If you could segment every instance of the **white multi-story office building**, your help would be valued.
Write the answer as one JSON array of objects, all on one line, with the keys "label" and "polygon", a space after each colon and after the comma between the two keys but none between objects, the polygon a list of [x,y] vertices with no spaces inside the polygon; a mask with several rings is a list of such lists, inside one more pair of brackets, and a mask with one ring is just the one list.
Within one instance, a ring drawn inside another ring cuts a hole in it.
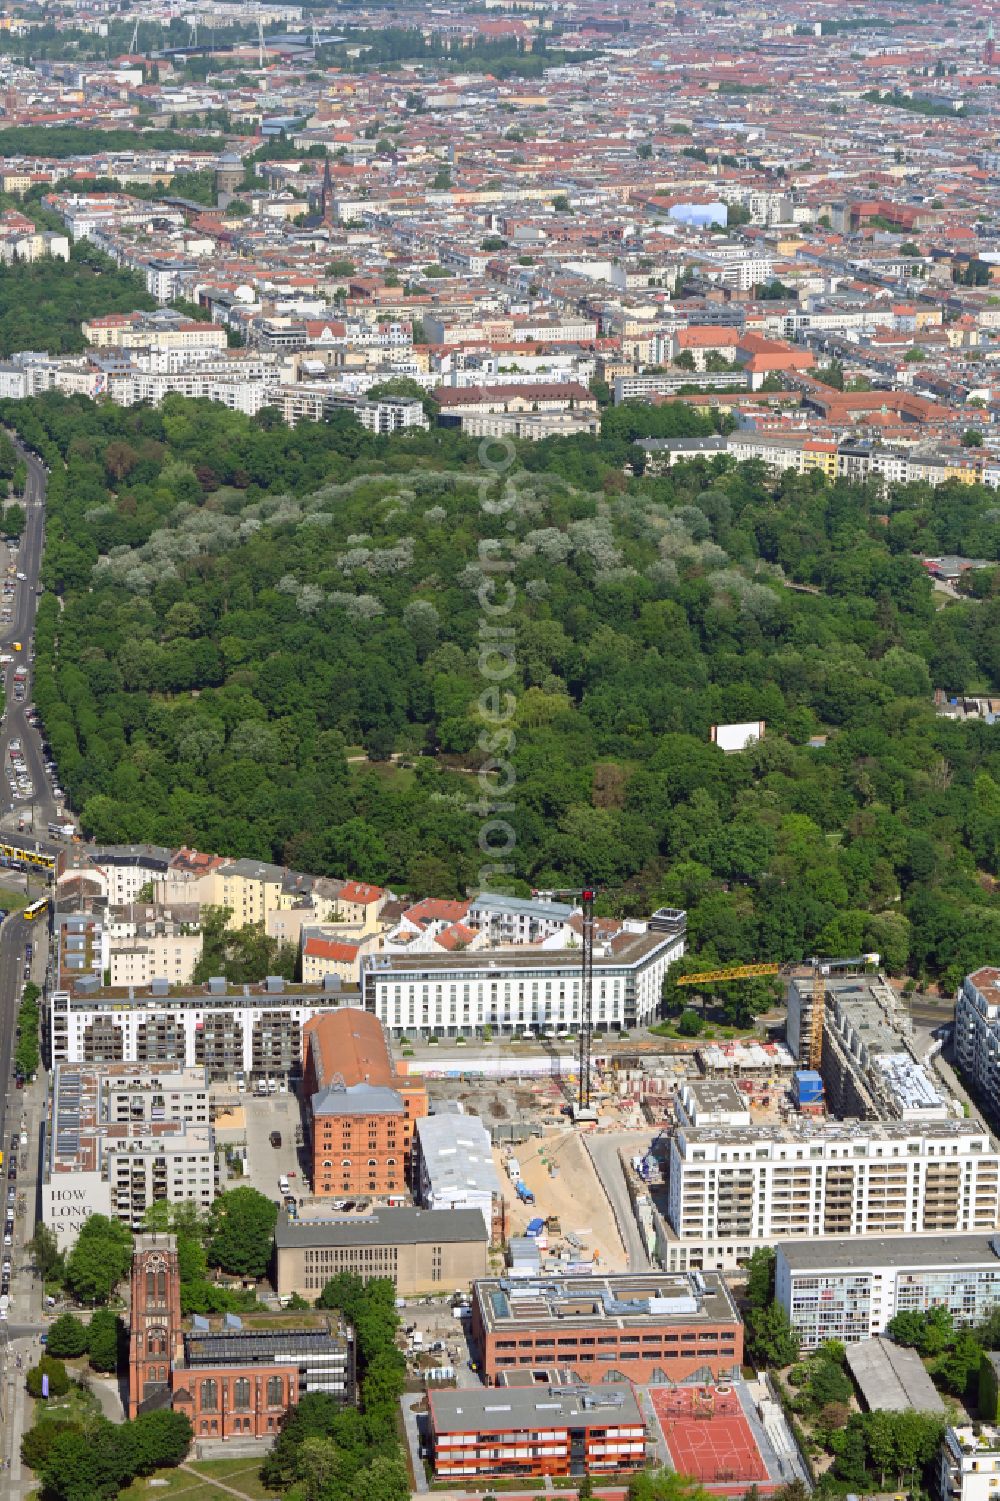
[{"label": "white multi-story office building", "polygon": [[707,279],[746,291],[771,279],[774,269],[774,261],[770,255],[748,250],[746,246],[738,242],[722,243],[698,258],[697,267]]},{"label": "white multi-story office building", "polygon": [[[417,1031],[447,1037],[479,1034],[488,1026],[494,1035],[555,1034],[575,1030],[581,1021],[582,983],[579,950],[483,950],[441,955],[366,955],[362,958],[361,983],[364,1008],[375,1013],[390,1035]],[[672,928],[659,930],[644,922],[626,922],[609,942],[594,944],[592,1023],[597,1030],[628,1029],[648,1023],[658,1015],[666,967],[683,954],[687,914],[679,912]]]},{"label": "white multi-story office building", "polygon": [[956,1061],[970,1083],[996,1114],[1000,1116],[1000,969],[985,966],[965,976],[956,1000],[954,1028],[954,1049]]},{"label": "white multi-story office building", "polygon": [[775,1273],[775,1296],[799,1335],[803,1350],[811,1351],[830,1338],[849,1343],[880,1336],[897,1313],[945,1307],[957,1327],[973,1328],[983,1324],[1000,1301],[1000,1237],[982,1235],[904,1236],[878,1240],[860,1254],[856,1239],[847,1237],[785,1242],[778,1244]]},{"label": "white multi-story office building", "polygon": [[[625,375],[616,376],[614,382],[614,401],[616,405],[628,400],[677,394],[684,386],[692,384],[696,378],[693,373],[685,370],[675,370],[655,374]],[[701,389],[724,391],[746,389],[748,382],[746,374],[740,370],[729,372],[707,372],[697,377],[697,385]]]},{"label": "white multi-story office building", "polygon": [[756,1247],[781,1240],[846,1235],[854,1237],[995,1231],[1000,1203],[1000,1159],[987,1131],[968,1121],[870,1122],[822,1122],[737,1128],[680,1126],[671,1138],[667,1219],[677,1240],[668,1244],[668,1256],[680,1266],[729,1269],[747,1258]]}]

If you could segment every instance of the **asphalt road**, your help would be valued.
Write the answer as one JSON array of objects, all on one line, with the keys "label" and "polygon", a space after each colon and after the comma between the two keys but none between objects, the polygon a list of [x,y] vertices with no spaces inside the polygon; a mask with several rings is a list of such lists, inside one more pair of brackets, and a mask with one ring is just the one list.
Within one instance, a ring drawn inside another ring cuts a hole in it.
[{"label": "asphalt road", "polygon": [[[19,549],[17,567],[27,578],[19,582],[15,597],[13,622],[0,629],[0,645],[6,648],[14,641],[20,641],[24,649],[6,669],[4,681],[6,708],[0,741],[5,768],[10,738],[20,738],[28,772],[35,789],[34,804],[17,803],[15,807],[14,828],[18,811],[33,809],[33,836],[48,844],[47,824],[55,817],[55,804],[44,768],[44,756],[39,732],[27,721],[25,712],[31,701],[30,661],[37,604],[37,591],[44,543],[45,501],[47,483],[45,469],[40,460],[14,442],[28,469],[24,500],[26,522]],[[23,703],[16,703],[13,696],[13,674],[16,667],[23,664],[29,668],[28,689]],[[0,798],[7,792],[5,780],[0,783]]]},{"label": "asphalt road", "polygon": [[20,1093],[14,1084],[12,1063],[15,1041],[16,1018],[23,982],[22,955],[26,939],[30,936],[35,943],[48,939],[44,922],[28,923],[21,917],[11,915],[0,925],[0,1147],[4,1154],[4,1166],[0,1173],[0,1180],[6,1187],[6,1172],[9,1137],[12,1131],[20,1129]]},{"label": "asphalt road", "polygon": [[[10,738],[18,736],[35,790],[34,825],[40,832],[39,844],[48,844],[47,823],[54,817],[55,805],[44,769],[44,756],[40,734],[28,721],[25,713],[31,702],[30,670],[39,580],[44,540],[46,475],[43,463],[14,440],[27,471],[24,499],[26,519],[18,553],[17,570],[25,574],[14,595],[14,621],[0,629],[0,648],[8,648],[13,641],[21,641],[22,650],[7,668],[4,677],[6,707],[0,731],[0,756],[6,768]],[[48,938],[45,922],[28,923],[19,915],[11,915],[0,926],[0,1150],[8,1154],[10,1134],[21,1129],[22,1096],[14,1085],[12,1064],[16,1038],[17,1013],[23,984],[23,953],[29,937],[37,949]],[[24,701],[17,703],[13,696],[13,671],[21,663],[29,667],[29,684]],[[20,840],[11,834],[10,841],[33,845],[37,840],[29,835]],[[6,1184],[6,1172],[0,1169],[0,1183]],[[6,790],[5,780],[0,783],[0,793]]]},{"label": "asphalt road", "polygon": [[[40,460],[15,444],[28,469],[24,497],[26,522],[19,549],[18,568],[27,578],[19,582],[15,596],[13,621],[0,629],[0,648],[18,639],[24,648],[5,672],[6,708],[0,732],[0,753],[5,767],[10,737],[19,736],[36,793],[35,824],[47,836],[47,823],[54,815],[54,804],[46,777],[40,734],[27,720],[25,712],[31,701],[30,684],[23,703],[14,702],[12,688],[13,670],[21,662],[29,666],[37,603],[37,591],[44,540],[45,469]],[[29,937],[36,948],[48,939],[45,921],[27,922],[19,915],[10,915],[0,926],[0,1148],[4,1155],[4,1166],[0,1171],[0,1182],[5,1187],[10,1134],[20,1131],[23,1095],[14,1084],[12,1063],[16,1039],[17,1014],[23,983],[23,953]],[[17,1337],[13,1327],[8,1330],[8,1337]],[[0,782],[0,792],[7,790],[5,782]]]},{"label": "asphalt road", "polygon": [[609,1201],[624,1244],[630,1271],[648,1271],[650,1264],[631,1203],[619,1154],[622,1146],[632,1151],[646,1148],[655,1131],[651,1130],[643,1133],[593,1132],[585,1134],[584,1142]]},{"label": "asphalt road", "polygon": [[952,998],[936,1000],[916,995],[904,1001],[907,1011],[916,1025],[929,1029],[950,1025],[954,1020],[954,1002]]}]

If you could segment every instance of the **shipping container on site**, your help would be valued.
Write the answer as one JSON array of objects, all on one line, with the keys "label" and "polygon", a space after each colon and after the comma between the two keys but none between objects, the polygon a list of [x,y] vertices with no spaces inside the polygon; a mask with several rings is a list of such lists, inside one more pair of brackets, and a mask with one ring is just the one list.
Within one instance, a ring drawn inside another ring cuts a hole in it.
[{"label": "shipping container on site", "polygon": [[823,1082],[819,1073],[814,1070],[798,1070],[793,1077],[793,1086],[794,1098],[797,1103],[814,1103],[819,1101],[823,1098],[824,1090]]}]

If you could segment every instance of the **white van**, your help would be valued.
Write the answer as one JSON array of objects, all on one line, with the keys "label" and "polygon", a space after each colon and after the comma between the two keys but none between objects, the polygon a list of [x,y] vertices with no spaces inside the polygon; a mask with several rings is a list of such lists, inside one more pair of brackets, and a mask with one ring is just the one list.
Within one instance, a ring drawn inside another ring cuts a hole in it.
[{"label": "white van", "polygon": [[279,1179],[278,1185],[281,1193],[284,1196],[290,1194],[290,1185],[287,1176],[283,1175]]}]

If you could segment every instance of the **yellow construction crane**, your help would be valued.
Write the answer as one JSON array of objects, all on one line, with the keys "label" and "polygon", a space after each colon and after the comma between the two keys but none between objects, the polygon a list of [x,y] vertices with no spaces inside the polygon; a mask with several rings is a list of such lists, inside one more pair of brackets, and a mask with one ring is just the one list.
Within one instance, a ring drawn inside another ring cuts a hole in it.
[{"label": "yellow construction crane", "polygon": [[[869,953],[849,958],[811,958],[807,961],[813,971],[808,1032],[808,1068],[818,1071],[822,1062],[825,1009],[826,979],[835,970],[860,969],[880,963],[879,953]],[[767,963],[736,965],[679,976],[676,981],[677,986],[690,986],[712,982],[721,983],[780,974],[782,966],[776,963]]]},{"label": "yellow construction crane", "polygon": [[813,968],[813,978],[809,1024],[808,1068],[818,1071],[822,1062],[825,1012],[826,979],[836,970],[867,970],[870,965],[877,967],[880,962],[880,953],[873,952],[847,958],[810,958],[808,962]]},{"label": "yellow construction crane", "polygon": [[776,963],[759,963],[761,964],[738,965],[694,973],[678,977],[676,983],[681,986],[709,982],[722,982],[780,974],[780,966]]},{"label": "yellow construction crane", "polygon": [[593,953],[594,945],[596,888],[591,885],[582,888],[560,889],[532,892],[533,897],[549,900],[569,898],[582,909],[581,988],[578,1101],[574,1109],[574,1120],[597,1120],[596,1110],[591,1102],[591,1061],[593,1014]]}]

